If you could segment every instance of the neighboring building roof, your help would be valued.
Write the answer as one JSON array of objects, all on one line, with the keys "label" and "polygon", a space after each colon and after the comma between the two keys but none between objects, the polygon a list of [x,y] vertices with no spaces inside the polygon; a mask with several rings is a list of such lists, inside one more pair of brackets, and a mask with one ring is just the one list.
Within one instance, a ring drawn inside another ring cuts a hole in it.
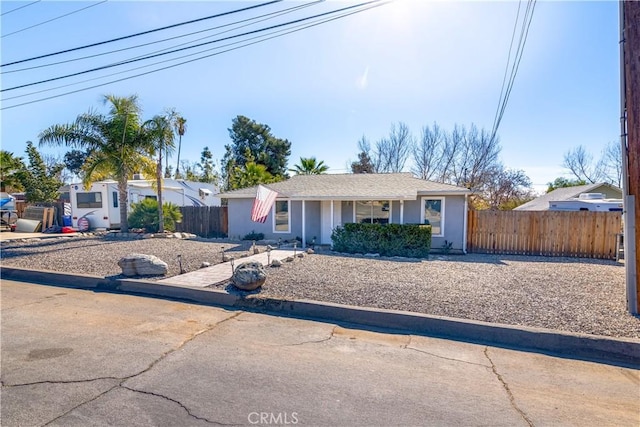
[{"label": "neighboring building roof", "polygon": [[[581,193],[605,192],[606,193],[619,193],[619,198],[622,198],[622,189],[607,183],[596,183],[594,184],[559,188],[554,190],[528,202],[513,209],[516,210],[539,211],[549,210],[549,202],[554,201],[561,201],[573,198],[578,198]],[[617,197],[608,197],[612,199]]]},{"label": "neighboring building roof", "polygon": [[[296,175],[285,181],[263,185],[277,192],[280,197],[302,200],[413,200],[417,199],[418,195],[455,194],[463,195],[470,193],[469,189],[452,185],[423,180],[415,177],[410,173],[393,173],[389,174],[332,174],[310,175]],[[244,198],[252,198],[256,196],[257,186],[217,194],[218,197],[231,199]]]}]

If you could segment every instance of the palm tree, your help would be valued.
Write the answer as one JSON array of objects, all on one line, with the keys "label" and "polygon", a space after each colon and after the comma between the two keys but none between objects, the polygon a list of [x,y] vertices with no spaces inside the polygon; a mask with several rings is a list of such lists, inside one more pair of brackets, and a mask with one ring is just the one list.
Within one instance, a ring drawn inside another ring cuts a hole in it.
[{"label": "palm tree", "polygon": [[109,105],[109,112],[105,115],[91,110],[78,116],[74,122],[60,125],[54,125],[44,130],[39,136],[39,145],[47,145],[66,146],[86,151],[89,155],[83,167],[84,172],[83,183],[88,187],[92,181],[110,178],[116,178],[118,185],[121,232],[128,232],[127,206],[128,204],[127,181],[135,171],[152,175],[156,168],[155,162],[147,156],[153,151],[148,132],[141,132],[140,117],[140,108],[137,96],[119,97],[112,95],[104,95],[103,103]]},{"label": "palm tree", "polygon": [[19,174],[27,168],[21,158],[14,156],[14,154],[5,150],[0,150],[0,191],[6,191],[10,192],[23,190],[23,186],[20,180]]},{"label": "palm tree", "polygon": [[175,130],[179,136],[177,158],[177,165],[176,169],[175,178],[179,178],[180,176],[179,168],[180,162],[181,140],[187,129],[186,124],[186,119],[178,114],[175,114],[173,124]]},{"label": "palm tree", "polygon": [[174,148],[174,135],[172,127],[171,118],[169,115],[157,115],[142,125],[142,129],[147,135],[151,144],[152,153],[157,152],[158,158],[156,168],[156,182],[158,198],[157,197],[158,207],[158,229],[160,233],[164,232],[163,198],[162,197],[162,159],[163,151],[167,158]]},{"label": "palm tree", "polygon": [[290,172],[294,172],[298,175],[305,175],[324,174],[328,169],[329,171],[329,166],[325,165],[323,161],[318,162],[315,157],[306,158],[300,157],[300,165],[294,165],[294,169],[289,169]]}]

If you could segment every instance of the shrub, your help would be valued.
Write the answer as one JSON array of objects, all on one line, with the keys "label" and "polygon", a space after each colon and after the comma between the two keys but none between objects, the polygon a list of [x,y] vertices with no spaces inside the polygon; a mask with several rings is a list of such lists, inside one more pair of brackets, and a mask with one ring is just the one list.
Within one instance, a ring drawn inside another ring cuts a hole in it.
[{"label": "shrub", "polygon": [[[158,204],[157,200],[147,198],[138,203],[132,204],[132,211],[128,218],[129,226],[133,228],[143,228],[148,232],[158,232],[159,228],[158,208]],[[164,229],[171,231],[175,231],[175,223],[182,220],[182,215],[178,206],[172,203],[163,203]]]},{"label": "shrub", "polygon": [[428,256],[431,245],[431,226],[414,224],[407,225],[391,224],[348,223],[341,227],[337,227],[332,234],[333,247],[336,251],[348,253],[377,253],[383,256],[398,256],[424,258]]},{"label": "shrub", "polygon": [[264,240],[264,236],[265,237],[263,233],[257,233],[254,231],[252,231],[252,232],[245,235],[242,239],[243,240]]}]

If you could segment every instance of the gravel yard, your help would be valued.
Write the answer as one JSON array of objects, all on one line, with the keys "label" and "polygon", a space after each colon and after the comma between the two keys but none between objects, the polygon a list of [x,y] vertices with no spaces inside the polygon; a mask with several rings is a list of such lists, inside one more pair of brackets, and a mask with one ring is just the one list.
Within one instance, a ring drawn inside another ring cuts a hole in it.
[{"label": "gravel yard", "polygon": [[[362,306],[401,310],[516,325],[548,328],[581,333],[640,339],[640,319],[626,313],[624,265],[618,262],[584,259],[469,254],[465,255],[433,255],[427,260],[368,258],[341,255],[325,251],[268,270],[268,280],[260,292],[251,296],[291,299],[307,299]],[[2,265],[104,276],[118,276],[120,272],[117,262],[123,256],[134,253],[143,253],[157,256],[169,264],[169,277],[180,273],[176,255],[181,254],[184,268],[189,272],[199,268],[202,262],[217,263],[222,260],[222,249],[246,254],[252,242],[227,242],[220,240],[139,239],[125,240],[94,236],[46,239],[34,241],[3,242],[0,253]],[[224,291],[227,285],[221,284],[214,287]]]}]

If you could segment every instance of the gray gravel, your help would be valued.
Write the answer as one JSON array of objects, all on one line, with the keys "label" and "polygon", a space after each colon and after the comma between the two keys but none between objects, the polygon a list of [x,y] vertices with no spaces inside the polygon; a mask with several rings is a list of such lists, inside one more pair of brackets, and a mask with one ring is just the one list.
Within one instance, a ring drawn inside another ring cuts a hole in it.
[{"label": "gray gravel", "polygon": [[[271,297],[289,299],[308,299],[360,306],[402,310],[507,324],[547,328],[581,333],[640,339],[640,319],[626,312],[624,266],[621,262],[586,259],[468,254],[464,255],[433,255],[427,260],[388,259],[347,256],[325,251],[268,270],[268,280],[260,292],[251,297]],[[202,262],[221,263],[221,249],[236,252],[236,256],[248,253],[251,242],[232,242],[220,240],[139,239],[134,241],[98,237],[70,238],[22,242],[3,242],[1,248],[2,265],[116,277],[120,271],[117,262],[121,257],[133,253],[143,253],[157,256],[169,264],[169,277],[178,274],[177,254],[183,254],[183,267],[189,272],[199,268]],[[226,285],[222,284],[216,287],[224,290]]]}]

